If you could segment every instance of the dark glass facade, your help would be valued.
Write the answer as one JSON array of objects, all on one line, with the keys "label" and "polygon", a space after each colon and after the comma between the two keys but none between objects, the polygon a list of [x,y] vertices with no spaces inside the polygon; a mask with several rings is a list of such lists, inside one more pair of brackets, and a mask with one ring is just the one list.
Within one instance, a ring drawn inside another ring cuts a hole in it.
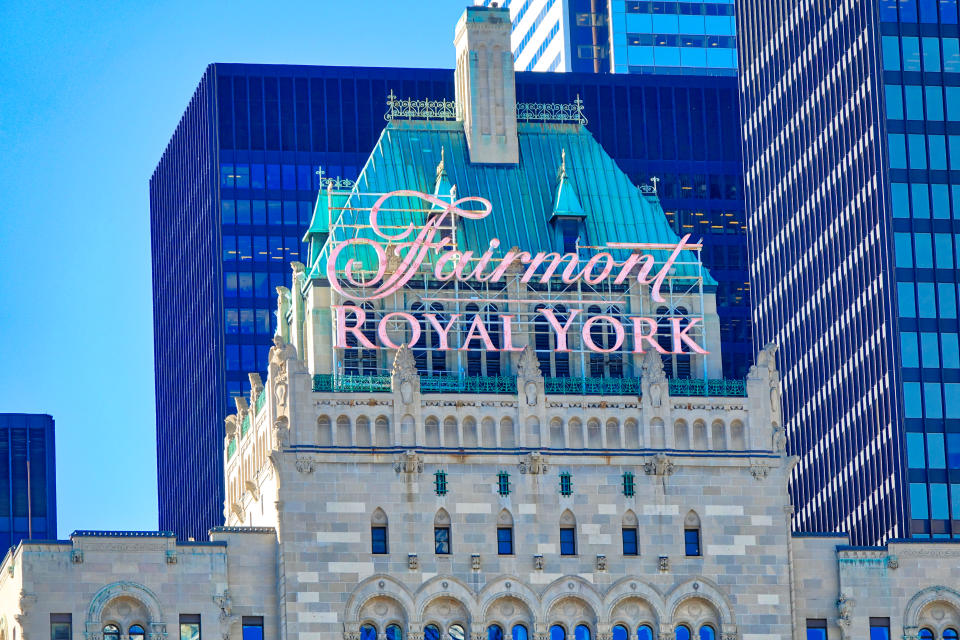
[{"label": "dark glass facade", "polygon": [[17,544],[24,539],[57,540],[56,503],[56,478],[54,432],[54,420],[50,415],[42,414],[0,413],[0,548],[6,549]]},{"label": "dark glass facade", "polygon": [[781,345],[785,421],[791,450],[802,458],[795,472],[795,527],[805,531],[850,531],[855,543],[876,543],[892,537],[960,537],[960,372],[957,311],[960,268],[960,45],[956,0],[885,0],[874,3],[824,4],[821,11],[805,10],[795,2],[738,2],[745,167],[756,345],[773,339]]},{"label": "dark glass facade", "polygon": [[[291,262],[305,259],[301,239],[310,218],[320,177],[355,179],[384,128],[385,99],[391,89],[399,97],[453,99],[453,72],[449,70],[219,64],[209,66],[151,180],[160,527],[184,537],[204,537],[208,527],[222,523],[222,463],[223,419],[232,404],[229,398],[249,392],[248,374],[264,364],[274,329],[275,287],[288,284]],[[736,83],[734,78],[709,77],[518,73],[517,100],[523,102],[571,102],[580,94],[592,133],[638,185],[656,177],[662,203],[677,232],[705,238],[704,262],[717,280],[726,377],[743,377],[751,360],[744,212]]]}]

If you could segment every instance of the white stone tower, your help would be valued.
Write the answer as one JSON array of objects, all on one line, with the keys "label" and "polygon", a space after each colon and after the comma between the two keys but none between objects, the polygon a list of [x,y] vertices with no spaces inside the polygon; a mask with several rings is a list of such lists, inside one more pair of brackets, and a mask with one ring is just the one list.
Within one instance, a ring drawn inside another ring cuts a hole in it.
[{"label": "white stone tower", "polygon": [[459,117],[463,120],[471,163],[517,164],[519,159],[516,105],[515,78],[510,40],[511,24],[509,10],[503,8],[471,6],[467,8],[457,25],[454,42],[456,47],[456,99]]}]

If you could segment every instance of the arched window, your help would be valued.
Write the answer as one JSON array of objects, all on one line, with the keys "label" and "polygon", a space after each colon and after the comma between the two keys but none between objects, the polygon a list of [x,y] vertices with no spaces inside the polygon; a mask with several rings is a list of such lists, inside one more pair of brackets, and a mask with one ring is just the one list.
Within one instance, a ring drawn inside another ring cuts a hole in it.
[{"label": "arched window", "polygon": [[396,624],[392,624],[386,627],[385,633],[387,640],[403,640],[403,635],[402,630],[400,626]]},{"label": "arched window", "polygon": [[685,625],[681,625],[675,628],[675,640],[691,640],[691,633],[689,628]]},{"label": "arched window", "polygon": [[128,634],[130,640],[144,640],[145,635],[144,628],[137,624],[135,624],[129,627]]},{"label": "arched window", "polygon": [[448,629],[448,634],[452,640],[465,640],[465,631],[463,626],[459,624],[452,624]]},{"label": "arched window", "polygon": [[628,510],[624,515],[622,521],[622,539],[623,555],[628,556],[634,556],[639,555],[638,536],[638,519],[632,510]]},{"label": "arched window", "polygon": [[[347,341],[354,344],[345,348],[343,355],[343,374],[348,375],[375,375],[377,366],[377,350],[361,348],[356,339],[348,334]],[[364,303],[361,308],[366,312],[365,320],[360,327],[361,334],[372,343],[376,345],[376,330],[377,322],[376,315],[373,305],[369,303]],[[355,318],[348,318],[346,322],[356,322]]]},{"label": "arched window", "polygon": [[575,629],[575,640],[591,640],[591,633],[590,629],[586,625],[580,624]]},{"label": "arched window", "polygon": [[498,555],[513,555],[514,551],[513,524],[513,520],[511,514],[504,508],[498,516],[497,525],[497,545]]},{"label": "arched window", "polygon": [[612,634],[612,640],[629,640],[629,631],[625,626],[621,625],[617,625],[613,627]]},{"label": "arched window", "polygon": [[439,555],[449,555],[451,552],[451,520],[447,511],[441,508],[436,514],[434,523],[435,543],[435,553]]},{"label": "arched window", "polygon": [[504,640],[503,628],[496,624],[493,624],[487,627],[487,640]]},{"label": "arched window", "polygon": [[438,626],[431,624],[424,627],[424,640],[440,640],[440,630]]},{"label": "arched window", "polygon": [[924,628],[919,631],[918,636],[918,640],[934,640],[935,637],[933,631],[927,628]]},{"label": "arched window", "polygon": [[360,629],[360,640],[377,640],[377,628],[370,624],[363,624]]},{"label": "arched window", "polygon": [[643,625],[638,628],[637,635],[637,640],[654,640],[653,629],[647,625]]},{"label": "arched window", "polygon": [[950,628],[946,628],[943,633],[943,640],[958,640],[958,633],[956,629]]},{"label": "arched window", "polygon": [[119,640],[121,633],[119,627],[113,624],[108,624],[103,627],[103,634],[104,640]]},{"label": "arched window", "polygon": [[561,555],[576,555],[577,551],[576,544],[576,523],[574,515],[571,511],[567,510],[561,515],[560,524],[560,549]]},{"label": "arched window", "polygon": [[702,625],[699,630],[699,640],[716,640],[716,633],[713,627],[709,625]]},{"label": "arched window", "polygon": [[[467,352],[467,374],[472,377],[487,376],[500,376],[500,351],[489,351],[485,349],[473,348],[476,343],[471,339],[471,348]],[[465,328],[471,326],[474,317],[479,316],[484,325],[491,342],[495,348],[500,349],[502,345],[501,326],[497,307],[493,305],[486,305],[482,311],[478,305],[472,303],[467,305],[466,312]]]},{"label": "arched window", "polygon": [[679,326],[682,331],[689,323],[688,310],[681,306],[671,309],[665,306],[660,306],[656,312],[658,324],[657,342],[663,350],[669,352],[662,355],[665,372],[668,377],[689,378],[691,374],[691,362],[689,353],[676,354],[668,353],[673,351],[671,318],[680,318]]},{"label": "arched window", "polygon": [[[620,377],[623,373],[623,352],[619,350],[611,353],[590,352],[589,361],[589,377]],[[617,340],[616,331],[608,321],[599,321],[592,324],[590,328],[590,338],[595,346],[602,349],[609,349],[615,347]],[[620,317],[620,310],[612,306],[607,308],[605,315],[616,318]],[[599,306],[594,305],[587,309],[587,316],[601,315],[602,311]]]},{"label": "arched window", "polygon": [[566,640],[566,631],[564,627],[556,624],[550,627],[550,640]]},{"label": "arched window", "polygon": [[388,522],[386,514],[381,508],[377,508],[374,512],[371,519],[371,530],[372,554],[388,554]]},{"label": "arched window", "polygon": [[511,640],[528,640],[529,636],[527,627],[521,624],[517,624],[512,627],[512,636]]},{"label": "arched window", "polygon": [[695,511],[691,510],[686,516],[684,522],[684,534],[685,556],[702,556],[701,545],[701,529],[700,520]]}]

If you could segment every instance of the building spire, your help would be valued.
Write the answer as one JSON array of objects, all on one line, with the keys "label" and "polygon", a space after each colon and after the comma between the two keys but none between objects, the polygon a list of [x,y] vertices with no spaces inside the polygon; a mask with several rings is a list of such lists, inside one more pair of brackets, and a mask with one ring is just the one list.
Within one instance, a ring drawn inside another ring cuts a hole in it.
[{"label": "building spire", "polygon": [[587,214],[584,210],[572,181],[567,175],[566,152],[562,148],[561,155],[561,161],[557,175],[557,184],[551,220],[558,217],[573,218],[585,218]]}]

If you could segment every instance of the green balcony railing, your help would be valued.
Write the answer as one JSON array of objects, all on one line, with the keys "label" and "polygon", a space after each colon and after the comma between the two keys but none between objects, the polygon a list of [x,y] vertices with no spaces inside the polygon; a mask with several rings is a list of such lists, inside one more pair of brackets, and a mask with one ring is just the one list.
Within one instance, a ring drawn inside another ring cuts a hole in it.
[{"label": "green balcony railing", "polygon": [[545,390],[547,394],[573,394],[596,395],[641,395],[641,383],[639,378],[621,377],[609,378],[605,377],[599,378],[549,377],[545,379]]},{"label": "green balcony railing", "polygon": [[516,378],[511,376],[483,376],[459,378],[455,376],[420,376],[421,393],[499,393],[512,394],[516,393]]},{"label": "green balcony railing", "polygon": [[727,397],[747,397],[745,380],[735,379],[669,379],[670,396]]},{"label": "green balcony railing", "polygon": [[227,454],[227,459],[230,460],[235,453],[237,448],[237,442],[235,438],[228,441]]},{"label": "green balcony railing", "polygon": [[[627,377],[584,378],[578,377],[549,377],[544,380],[546,393],[552,395],[642,395],[641,378]],[[460,378],[455,376],[420,376],[421,393],[498,393],[513,394],[517,392],[516,378],[512,376],[481,376]],[[746,397],[746,385],[744,380],[730,379],[669,379],[670,396]],[[313,390],[319,392],[391,392],[390,376],[382,375],[373,376],[318,374],[313,376]]]}]

